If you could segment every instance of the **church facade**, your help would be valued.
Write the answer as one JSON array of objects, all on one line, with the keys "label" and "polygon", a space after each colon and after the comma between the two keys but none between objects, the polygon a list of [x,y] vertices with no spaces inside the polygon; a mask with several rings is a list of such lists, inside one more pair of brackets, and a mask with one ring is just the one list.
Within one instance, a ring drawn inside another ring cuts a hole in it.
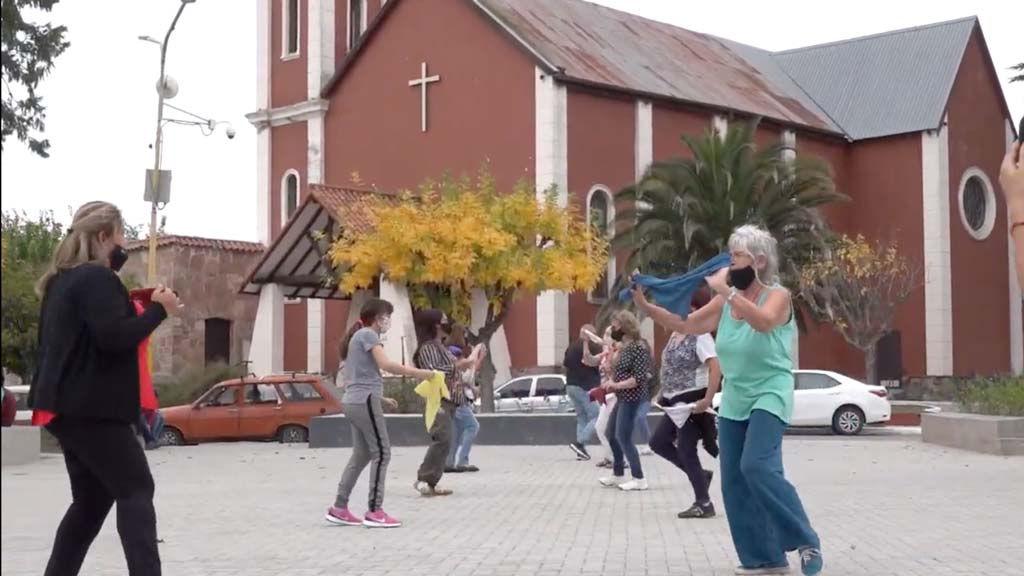
[{"label": "church facade", "polygon": [[[785,142],[793,153],[817,155],[832,164],[837,187],[853,201],[826,208],[825,215],[836,230],[898,243],[904,254],[925,266],[925,284],[899,309],[895,321],[903,376],[940,376],[1019,372],[1024,366],[1021,295],[1013,273],[1006,208],[997,180],[999,162],[1015,132],[978,20],[971,18],[790,51],[774,53],[576,0],[258,0],[258,107],[248,118],[257,127],[259,239],[270,248],[246,289],[261,296],[250,356],[258,373],[298,370],[331,373],[337,362],[337,345],[363,295],[348,299],[310,285],[310,275],[296,272],[320,253],[309,227],[358,225],[357,206],[364,187],[389,194],[447,174],[475,173],[484,165],[503,188],[525,179],[542,189],[556,184],[564,202],[575,202],[590,217],[614,218],[613,192],[636,180],[651,162],[688,154],[679,137],[760,117],[758,144]],[[494,344],[499,377],[519,369],[558,365],[570,339],[608,296],[606,287],[589,294],[546,293],[521,297]],[[822,325],[799,337],[799,367],[829,369],[862,377],[863,361],[831,328]],[[389,353],[406,357],[414,344],[409,305],[402,288],[382,280],[377,291],[398,305],[394,332],[388,335]],[[659,349],[667,336],[647,323],[647,335]]]}]

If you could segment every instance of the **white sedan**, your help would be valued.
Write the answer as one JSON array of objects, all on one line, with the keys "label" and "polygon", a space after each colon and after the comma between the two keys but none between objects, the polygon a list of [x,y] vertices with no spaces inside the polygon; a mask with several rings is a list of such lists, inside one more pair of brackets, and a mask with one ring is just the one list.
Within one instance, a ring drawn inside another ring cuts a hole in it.
[{"label": "white sedan", "polygon": [[[796,370],[795,375],[794,404],[790,427],[819,427],[830,426],[837,435],[855,435],[860,433],[865,425],[888,422],[891,416],[891,408],[886,387],[869,385],[835,372],[815,370]],[[714,397],[713,406],[717,409],[721,396],[720,392]]]},{"label": "white sedan", "polygon": [[[567,412],[572,410],[572,405],[566,393],[566,381],[564,375],[556,374],[539,374],[514,378],[495,388],[495,412],[527,412],[538,413]],[[477,405],[481,404],[478,399]]]}]

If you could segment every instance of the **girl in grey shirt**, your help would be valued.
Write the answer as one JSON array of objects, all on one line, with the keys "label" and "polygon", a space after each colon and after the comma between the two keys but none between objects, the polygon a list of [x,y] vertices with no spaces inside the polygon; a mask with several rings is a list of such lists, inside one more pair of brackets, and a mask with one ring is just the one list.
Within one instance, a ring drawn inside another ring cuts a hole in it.
[{"label": "girl in grey shirt", "polygon": [[[383,511],[382,506],[387,468],[390,458],[390,443],[383,412],[383,405],[395,410],[397,403],[392,399],[383,397],[383,372],[421,379],[430,379],[435,372],[431,370],[422,370],[390,361],[385,354],[380,337],[388,331],[391,324],[392,304],[382,299],[370,299],[361,309],[359,322],[349,329],[342,351],[344,364],[342,374],[345,390],[342,400],[346,419],[350,422],[353,438],[351,456],[340,480],[334,504],[326,513],[326,520],[333,524],[389,528],[401,526],[400,522]],[[369,463],[370,471],[368,510],[362,519],[355,515],[348,508],[350,494],[359,477]]]}]

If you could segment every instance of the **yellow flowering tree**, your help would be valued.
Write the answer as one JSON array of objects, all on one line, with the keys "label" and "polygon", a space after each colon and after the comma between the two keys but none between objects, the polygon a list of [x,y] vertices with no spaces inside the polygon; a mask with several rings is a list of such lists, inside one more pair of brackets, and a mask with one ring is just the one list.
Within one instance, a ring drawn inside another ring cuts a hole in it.
[{"label": "yellow flowering tree", "polygon": [[864,353],[866,380],[872,384],[877,384],[877,369],[876,344],[890,329],[895,308],[906,300],[921,284],[921,268],[900,253],[896,244],[870,243],[861,235],[854,237],[842,235],[833,240],[827,250],[803,266],[800,272],[800,296],[817,319],[829,322],[836,328],[848,343]]},{"label": "yellow flowering tree", "polygon": [[[339,290],[348,293],[371,287],[379,276],[407,286],[415,308],[432,307],[442,309],[466,326],[470,325],[472,293],[480,290],[487,299],[486,316],[478,331],[470,333],[471,341],[487,345],[507,317],[511,303],[521,295],[551,290],[588,291],[598,283],[608,258],[607,241],[591,232],[575,206],[560,206],[553,188],[539,198],[533,186],[521,182],[510,193],[498,193],[493,179],[484,172],[478,178],[427,182],[415,193],[404,193],[398,202],[379,201],[367,211],[373,225],[365,232],[346,230],[333,243],[327,255],[338,275]],[[488,359],[483,372],[482,401],[485,410],[493,410],[494,365]]]}]

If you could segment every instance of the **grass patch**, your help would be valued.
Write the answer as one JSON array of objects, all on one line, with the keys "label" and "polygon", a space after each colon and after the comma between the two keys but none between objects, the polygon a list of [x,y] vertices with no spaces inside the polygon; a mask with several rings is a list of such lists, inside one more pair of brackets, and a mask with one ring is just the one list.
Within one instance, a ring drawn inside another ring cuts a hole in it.
[{"label": "grass patch", "polygon": [[1024,376],[1005,376],[992,378],[976,378],[959,382],[957,393],[957,400],[963,411],[977,414],[1001,416],[1024,416]]}]

